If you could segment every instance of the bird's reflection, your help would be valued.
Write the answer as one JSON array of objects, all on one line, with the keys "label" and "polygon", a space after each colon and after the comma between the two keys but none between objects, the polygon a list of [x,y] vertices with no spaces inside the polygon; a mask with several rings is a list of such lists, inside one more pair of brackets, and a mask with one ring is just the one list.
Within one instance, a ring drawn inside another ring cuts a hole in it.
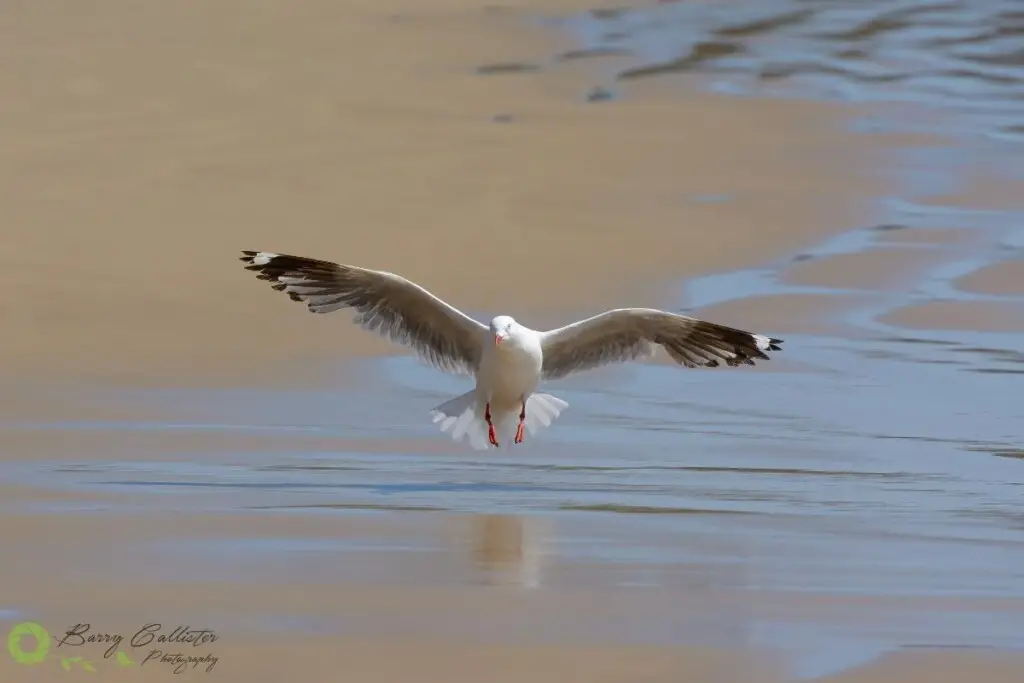
[{"label": "bird's reflection", "polygon": [[541,564],[546,536],[542,520],[520,516],[491,514],[473,516],[471,520],[470,545],[475,572],[481,582],[487,585],[518,585],[531,588],[539,587],[541,579]]}]

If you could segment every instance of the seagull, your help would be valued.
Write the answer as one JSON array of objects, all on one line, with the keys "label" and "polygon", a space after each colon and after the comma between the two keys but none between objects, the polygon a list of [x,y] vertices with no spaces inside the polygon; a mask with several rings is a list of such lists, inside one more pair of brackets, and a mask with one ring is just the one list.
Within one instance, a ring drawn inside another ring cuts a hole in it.
[{"label": "seagull", "polygon": [[406,278],[393,273],[298,256],[268,252],[243,250],[240,258],[258,279],[270,282],[272,289],[286,293],[293,301],[305,303],[312,313],[324,314],[348,308],[356,312],[355,322],[365,329],[412,348],[424,362],[440,370],[475,378],[475,388],[429,410],[434,424],[458,443],[464,435],[475,450],[501,446],[497,434],[509,435],[515,426],[514,444],[550,425],[569,404],[558,397],[537,391],[540,381],[557,379],[599,366],[649,358],[660,345],[675,362],[687,368],[754,365],[754,359],[768,360],[767,351],[780,351],[781,340],[662,310],[647,308],[618,308],[548,331],[531,330],[508,315],[497,315],[486,326]]}]

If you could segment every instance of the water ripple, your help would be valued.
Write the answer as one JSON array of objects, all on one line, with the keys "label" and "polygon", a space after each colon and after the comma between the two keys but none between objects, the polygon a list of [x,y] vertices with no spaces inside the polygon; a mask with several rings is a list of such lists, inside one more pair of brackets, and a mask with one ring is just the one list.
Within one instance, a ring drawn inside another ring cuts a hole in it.
[{"label": "water ripple", "polygon": [[764,0],[760,2],[672,2],[625,10],[593,10],[550,21],[573,36],[579,46],[553,56],[552,64],[595,57],[619,56],[610,75],[611,81],[705,73],[715,78],[715,90],[749,90],[754,94],[794,94],[868,101],[881,99],[927,103],[979,112],[972,125],[1010,138],[1020,134],[1020,102],[1024,97],[1024,54],[1019,37],[1024,36],[1024,18],[1015,0],[968,0],[933,2],[838,0],[826,3],[809,3],[796,0]]}]

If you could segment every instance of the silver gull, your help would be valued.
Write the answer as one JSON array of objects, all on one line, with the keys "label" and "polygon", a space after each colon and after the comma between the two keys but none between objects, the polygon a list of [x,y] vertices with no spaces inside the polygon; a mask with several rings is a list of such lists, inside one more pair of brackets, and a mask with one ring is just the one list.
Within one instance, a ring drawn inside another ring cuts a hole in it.
[{"label": "silver gull", "polygon": [[412,347],[423,360],[441,370],[474,377],[475,388],[431,409],[432,421],[457,442],[466,435],[471,446],[480,450],[499,446],[498,434],[509,435],[515,427],[514,443],[522,443],[526,431],[532,436],[552,423],[569,404],[564,400],[536,390],[542,380],[556,379],[599,366],[650,357],[660,345],[674,361],[687,368],[750,365],[757,359],[769,359],[765,352],[779,350],[782,340],[652,308],[619,308],[549,331],[532,330],[506,315],[495,316],[486,326],[416,284],[394,273],[285,254],[243,250],[241,261],[276,290],[287,293],[292,300],[305,303],[311,312],[323,314],[350,307],[358,313],[354,322],[391,340]]}]

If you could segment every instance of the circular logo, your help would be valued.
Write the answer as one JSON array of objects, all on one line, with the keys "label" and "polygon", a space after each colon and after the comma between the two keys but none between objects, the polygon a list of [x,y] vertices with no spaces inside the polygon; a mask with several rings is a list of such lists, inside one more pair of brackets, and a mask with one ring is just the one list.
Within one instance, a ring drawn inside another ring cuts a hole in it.
[{"label": "circular logo", "polygon": [[[14,626],[9,633],[7,643],[8,651],[16,662],[23,664],[34,664],[42,662],[45,658],[48,652],[50,644],[50,637],[46,629],[36,622],[22,622]],[[22,647],[22,639],[26,636],[31,636],[37,641],[34,649],[26,652]]]}]

